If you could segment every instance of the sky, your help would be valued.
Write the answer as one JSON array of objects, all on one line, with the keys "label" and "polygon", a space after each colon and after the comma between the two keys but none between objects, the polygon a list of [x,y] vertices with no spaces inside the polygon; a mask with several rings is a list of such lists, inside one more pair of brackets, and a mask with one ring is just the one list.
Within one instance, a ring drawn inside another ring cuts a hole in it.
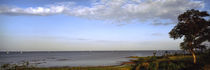
[{"label": "sky", "polygon": [[210,12],[210,0],[0,0],[0,50],[7,51],[91,51],[98,50],[96,51],[105,50],[179,50],[179,43],[182,42],[182,39],[176,40],[169,38],[168,32],[176,25],[177,21],[177,16],[182,13],[189,9],[197,9],[202,11],[206,11]]}]

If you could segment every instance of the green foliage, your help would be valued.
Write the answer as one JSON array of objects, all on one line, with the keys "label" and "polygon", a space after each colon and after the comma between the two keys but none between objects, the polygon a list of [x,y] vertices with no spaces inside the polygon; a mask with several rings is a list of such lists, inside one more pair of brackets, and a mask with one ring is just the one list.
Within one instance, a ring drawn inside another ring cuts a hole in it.
[{"label": "green foliage", "polygon": [[209,20],[206,20],[205,17],[209,17],[209,14],[205,11],[201,11],[201,12],[198,10],[190,9],[192,10],[188,10],[182,14],[181,13],[178,17],[178,24],[169,32],[170,38],[176,39],[184,37],[184,42],[180,43],[181,49],[185,50],[194,49],[194,48],[201,49],[199,48],[201,44],[201,43],[205,41],[210,39],[210,34],[209,34],[210,32],[208,28],[210,25]]},{"label": "green foliage", "polygon": [[200,55],[200,60],[199,58],[200,63],[205,65],[206,64],[210,64],[210,49],[207,50],[203,53]]},{"label": "green foliage", "polygon": [[158,67],[158,63],[156,62],[150,62],[149,65],[148,69],[151,70],[158,70],[157,67]]},{"label": "green foliage", "polygon": [[168,58],[162,57],[151,57],[153,56],[147,57],[141,57],[139,58],[137,63],[135,67],[134,65],[135,68],[132,69],[137,70],[198,70],[202,69],[203,66],[204,65],[199,63],[195,64],[192,62],[191,61],[192,56],[186,55],[180,55],[178,56],[168,56]]}]

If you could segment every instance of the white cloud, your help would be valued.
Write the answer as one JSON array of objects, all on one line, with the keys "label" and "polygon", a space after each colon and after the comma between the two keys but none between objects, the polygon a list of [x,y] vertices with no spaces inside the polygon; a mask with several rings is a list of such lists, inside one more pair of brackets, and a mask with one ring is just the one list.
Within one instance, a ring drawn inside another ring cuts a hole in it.
[{"label": "white cloud", "polygon": [[66,8],[67,7],[61,6],[53,6],[51,7],[46,8],[44,7],[39,7],[33,8],[31,7],[23,9],[24,8],[10,7],[0,7],[0,13],[4,14],[13,15],[36,15],[43,16],[55,14],[60,14],[64,12]]},{"label": "white cloud", "polygon": [[144,1],[136,0],[100,0],[102,1],[92,3],[91,6],[78,6],[71,2],[69,3],[59,3],[54,5],[50,5],[45,7],[34,7],[24,8],[12,7],[0,6],[0,14],[17,15],[35,15],[44,16],[58,14],[63,14],[71,16],[76,16],[84,18],[101,20],[105,20],[117,22],[125,22],[138,21],[142,22],[147,21],[151,21],[158,23],[162,23],[161,21],[157,21],[157,19],[166,20],[171,20],[164,23],[167,23],[165,24],[177,22],[176,21],[176,17],[177,19],[178,14],[182,13],[188,9],[193,9],[202,8],[204,7],[204,3],[200,1],[184,0],[148,0]]}]

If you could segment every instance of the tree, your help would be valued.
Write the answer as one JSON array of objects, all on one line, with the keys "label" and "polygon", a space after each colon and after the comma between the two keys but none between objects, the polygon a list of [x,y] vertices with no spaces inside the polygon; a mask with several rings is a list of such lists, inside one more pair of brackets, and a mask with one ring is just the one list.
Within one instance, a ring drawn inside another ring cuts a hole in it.
[{"label": "tree", "polygon": [[207,46],[201,44],[206,41],[210,41],[210,21],[206,19],[209,19],[210,18],[208,13],[206,11],[202,11],[191,9],[192,10],[188,10],[182,14],[181,13],[178,17],[178,24],[169,32],[170,38],[177,39],[179,39],[183,37],[183,42],[181,43],[180,44],[181,49],[185,50],[191,53],[193,57],[193,63],[196,63],[196,57],[195,50],[197,49],[201,49],[202,47],[202,49],[206,47]]}]

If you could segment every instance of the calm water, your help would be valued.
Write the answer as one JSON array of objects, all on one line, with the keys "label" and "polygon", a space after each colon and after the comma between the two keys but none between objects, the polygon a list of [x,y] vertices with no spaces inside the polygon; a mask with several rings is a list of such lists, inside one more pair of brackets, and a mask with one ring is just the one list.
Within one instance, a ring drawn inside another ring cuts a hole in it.
[{"label": "calm water", "polygon": [[[19,52],[11,52],[8,54],[5,52],[0,52],[0,65],[8,63],[13,64],[20,64],[25,61],[29,61],[30,64],[40,67],[49,67],[66,66],[101,66],[114,65],[118,65],[123,62],[131,60],[130,59],[125,57],[134,56],[149,56],[153,55],[153,51],[113,51],[96,51],[92,52],[88,51],[76,51],[72,52],[68,51],[69,52],[23,52],[22,54]],[[157,55],[162,55],[164,51],[159,51],[158,50]]]}]

